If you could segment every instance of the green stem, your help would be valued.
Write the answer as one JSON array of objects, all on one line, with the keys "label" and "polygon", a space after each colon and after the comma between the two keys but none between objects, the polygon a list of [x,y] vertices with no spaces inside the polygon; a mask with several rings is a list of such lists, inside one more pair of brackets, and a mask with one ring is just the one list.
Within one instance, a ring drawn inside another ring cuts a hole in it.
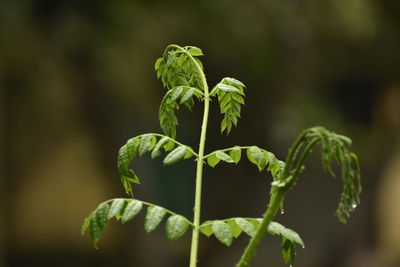
[{"label": "green stem", "polygon": [[282,189],[276,188],[273,192],[267,210],[264,215],[262,222],[259,228],[255,234],[250,241],[243,254],[239,262],[235,267],[245,267],[249,266],[250,260],[254,255],[256,250],[260,244],[266,233],[269,225],[275,216],[284,197],[285,193]]},{"label": "green stem", "polygon": [[186,52],[188,56],[196,66],[201,76],[202,83],[204,88],[204,108],[203,119],[201,129],[197,164],[196,173],[196,189],[195,194],[194,213],[192,237],[190,259],[190,267],[196,267],[197,265],[199,235],[200,221],[201,201],[202,181],[204,152],[208,120],[209,110],[209,105],[210,99],[208,87],[205,77],[204,73],[200,65],[194,59],[190,54]]}]

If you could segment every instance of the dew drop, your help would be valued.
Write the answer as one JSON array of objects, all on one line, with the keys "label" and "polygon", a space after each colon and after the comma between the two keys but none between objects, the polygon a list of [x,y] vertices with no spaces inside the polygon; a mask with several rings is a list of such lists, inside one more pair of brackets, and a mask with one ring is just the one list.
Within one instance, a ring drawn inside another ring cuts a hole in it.
[{"label": "dew drop", "polygon": [[282,209],[280,212],[280,214],[284,214],[284,210]]},{"label": "dew drop", "polygon": [[354,210],[357,206],[357,204],[353,203],[352,206],[352,207]]}]

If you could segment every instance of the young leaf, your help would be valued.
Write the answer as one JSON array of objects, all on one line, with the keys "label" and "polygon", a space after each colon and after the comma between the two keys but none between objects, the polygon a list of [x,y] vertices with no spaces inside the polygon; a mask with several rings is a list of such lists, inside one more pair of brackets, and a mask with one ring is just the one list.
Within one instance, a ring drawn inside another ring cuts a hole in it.
[{"label": "young leaf", "polygon": [[96,208],[95,212],[95,216],[97,223],[97,224],[99,227],[99,228],[103,229],[104,227],[108,222],[108,214],[110,207],[107,203],[102,203]]},{"label": "young leaf", "polygon": [[120,199],[114,199],[108,213],[108,220],[109,220],[116,216],[120,215],[121,210],[122,210],[125,205],[125,201],[126,200],[118,198]]},{"label": "young leaf", "polygon": [[173,164],[184,158],[187,148],[184,146],[179,146],[172,151],[165,157],[163,162],[165,166]]},{"label": "young leaf", "polygon": [[94,215],[90,214],[87,218],[84,219],[84,223],[82,224],[81,231],[81,235],[85,235],[84,234],[88,227],[90,223],[91,217]]},{"label": "young leaf", "polygon": [[256,164],[260,172],[261,171],[265,168],[266,164],[267,166],[267,161],[262,150],[255,146],[253,146],[247,149],[247,156],[249,160],[250,161],[255,164]]},{"label": "young leaf", "polygon": [[156,145],[152,151],[151,156],[151,158],[155,158],[159,156],[161,153],[161,148],[165,145],[167,144],[170,139],[171,138],[165,137],[162,138],[158,141]]},{"label": "young leaf", "polygon": [[232,159],[235,163],[238,163],[240,161],[241,157],[241,151],[240,147],[236,146],[231,150],[230,149],[230,153],[229,154]]},{"label": "young leaf", "polygon": [[233,238],[230,226],[226,223],[222,221],[214,221],[212,225],[212,230],[215,236],[219,241],[227,246],[230,246],[233,240]]},{"label": "young leaf", "polygon": [[90,218],[89,229],[90,227],[90,235],[93,246],[97,249],[98,248],[97,245],[100,239],[101,239],[102,231],[103,230],[98,224],[96,216],[95,215]]},{"label": "young leaf", "polygon": [[229,155],[222,151],[217,151],[215,154],[217,158],[224,161],[229,163],[233,163],[234,162],[232,158]]},{"label": "young leaf", "polygon": [[213,234],[212,225],[212,221],[207,221],[203,222],[199,229],[201,233],[202,233],[208,237],[209,237]]},{"label": "young leaf", "polygon": [[216,86],[219,90],[230,93],[240,93],[240,91],[234,87],[229,85],[220,83]]},{"label": "young leaf", "polygon": [[236,218],[235,221],[238,226],[248,235],[252,237],[255,234],[256,230],[254,225],[250,222],[245,219],[241,218]]},{"label": "young leaf", "polygon": [[186,220],[182,216],[178,215],[173,215],[168,218],[168,219],[166,223],[166,230],[167,238],[171,240],[176,240],[182,236],[187,230],[189,226],[189,225]]},{"label": "young leaf", "polygon": [[226,222],[229,226],[231,230],[232,236],[235,238],[239,237],[242,232],[242,230],[239,226],[238,224],[237,226],[235,219],[228,219]]},{"label": "young leaf", "polygon": [[285,263],[287,264],[291,264],[294,262],[296,253],[295,250],[295,245],[289,240],[283,237],[281,239],[282,255]]},{"label": "young leaf", "polygon": [[220,161],[220,157],[219,159],[216,155],[216,153],[214,153],[210,154],[207,158],[207,162],[209,166],[213,167],[219,163]]},{"label": "young leaf", "polygon": [[139,151],[139,155],[141,156],[145,153],[153,148],[155,144],[155,140],[156,141],[154,136],[150,134],[145,134],[147,135],[143,135],[140,140]]},{"label": "young leaf", "polygon": [[203,54],[202,50],[199,48],[195,47],[191,47],[188,52],[193,56],[202,56]]},{"label": "young leaf", "polygon": [[166,213],[166,211],[162,208],[158,206],[149,206],[147,212],[145,219],[145,223],[144,227],[146,232],[149,233],[156,229],[158,225],[159,225]]},{"label": "young leaf", "polygon": [[242,82],[234,78],[226,77],[225,76],[224,81],[226,81],[231,84],[237,87],[241,87],[244,88],[245,86]]},{"label": "young leaf", "polygon": [[134,199],[127,204],[121,219],[121,221],[123,224],[134,218],[141,210],[143,205],[141,201]]}]

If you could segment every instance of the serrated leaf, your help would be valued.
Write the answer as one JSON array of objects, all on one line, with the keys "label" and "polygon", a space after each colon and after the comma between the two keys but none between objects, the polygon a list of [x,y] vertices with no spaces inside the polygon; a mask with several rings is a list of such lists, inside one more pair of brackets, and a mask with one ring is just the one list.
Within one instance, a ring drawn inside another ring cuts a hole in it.
[{"label": "serrated leaf", "polygon": [[187,230],[189,226],[189,225],[185,219],[185,218],[179,215],[173,215],[168,218],[168,219],[166,223],[166,234],[168,239],[171,240],[176,240],[182,236]]},{"label": "serrated leaf", "polygon": [[165,166],[173,164],[184,158],[186,151],[187,150],[185,146],[179,146],[172,151],[165,157],[163,162]]},{"label": "serrated leaf", "polygon": [[158,206],[150,206],[149,208],[148,206],[147,214],[146,214],[144,227],[146,232],[149,233],[156,229],[158,225],[159,225],[166,213],[166,211],[162,208]]},{"label": "serrated leaf", "polygon": [[180,104],[182,104],[189,100],[193,95],[195,91],[193,88],[189,88],[187,91],[182,97],[180,101]]},{"label": "serrated leaf", "polygon": [[241,152],[242,152],[240,147],[237,146],[231,149],[229,154],[232,159],[235,163],[238,163],[240,161],[241,157]]},{"label": "serrated leaf", "polygon": [[122,210],[125,205],[125,200],[123,199],[114,199],[108,213],[108,220],[109,220],[116,216],[120,215],[121,210]]},{"label": "serrated leaf", "polygon": [[217,165],[220,161],[220,160],[216,155],[216,153],[214,153],[210,154],[207,158],[207,162],[209,166],[213,167]]},{"label": "serrated leaf", "polygon": [[97,221],[97,224],[102,230],[104,227],[108,222],[108,214],[110,206],[106,203],[102,203],[96,208],[95,212],[95,216]]},{"label": "serrated leaf", "polygon": [[153,146],[154,148],[155,142],[155,138],[154,136],[150,134],[145,134],[147,135],[143,135],[140,140],[139,151],[139,155],[141,156],[148,151],[152,149]]},{"label": "serrated leaf", "polygon": [[202,50],[199,48],[195,47],[191,47],[188,51],[192,56],[202,56],[203,54]]},{"label": "serrated leaf", "polygon": [[221,151],[217,151],[215,154],[216,157],[223,161],[230,163],[234,163],[233,159],[227,154],[225,152]]},{"label": "serrated leaf", "polygon": [[230,246],[233,240],[233,238],[230,226],[226,223],[222,221],[214,221],[212,225],[212,230],[216,238],[222,243],[227,246]]},{"label": "serrated leaf", "polygon": [[236,218],[235,221],[238,226],[248,235],[252,237],[253,237],[256,231],[255,225],[245,219],[241,218]]},{"label": "serrated leaf", "polygon": [[143,205],[141,201],[134,199],[133,198],[126,206],[124,212],[121,218],[121,221],[123,224],[134,218],[141,210]]},{"label": "serrated leaf", "polygon": [[162,138],[158,141],[156,145],[152,151],[151,156],[151,158],[155,158],[159,156],[161,153],[161,148],[171,139],[167,137],[164,137]]}]

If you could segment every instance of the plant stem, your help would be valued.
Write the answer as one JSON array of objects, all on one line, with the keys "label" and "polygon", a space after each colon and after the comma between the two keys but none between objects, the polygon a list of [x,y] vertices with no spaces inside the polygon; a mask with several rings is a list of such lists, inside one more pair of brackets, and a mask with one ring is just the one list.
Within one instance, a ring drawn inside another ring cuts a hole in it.
[{"label": "plant stem", "polygon": [[272,188],[273,192],[266,212],[265,213],[261,224],[255,235],[252,237],[241,258],[239,262],[235,267],[245,267],[249,266],[250,260],[254,255],[256,250],[264,237],[264,236],[267,231],[269,225],[275,216],[279,208],[280,204],[284,197],[285,193],[281,188]]},{"label": "plant stem", "polygon": [[198,246],[199,240],[200,217],[201,203],[202,180],[204,151],[205,145],[207,128],[209,109],[209,103],[210,101],[208,87],[204,74],[199,64],[194,60],[190,54],[188,55],[196,65],[200,73],[204,89],[204,105],[203,122],[202,122],[200,138],[198,156],[196,172],[196,185],[195,198],[194,213],[192,237],[190,259],[190,267],[196,267],[197,265]]}]

